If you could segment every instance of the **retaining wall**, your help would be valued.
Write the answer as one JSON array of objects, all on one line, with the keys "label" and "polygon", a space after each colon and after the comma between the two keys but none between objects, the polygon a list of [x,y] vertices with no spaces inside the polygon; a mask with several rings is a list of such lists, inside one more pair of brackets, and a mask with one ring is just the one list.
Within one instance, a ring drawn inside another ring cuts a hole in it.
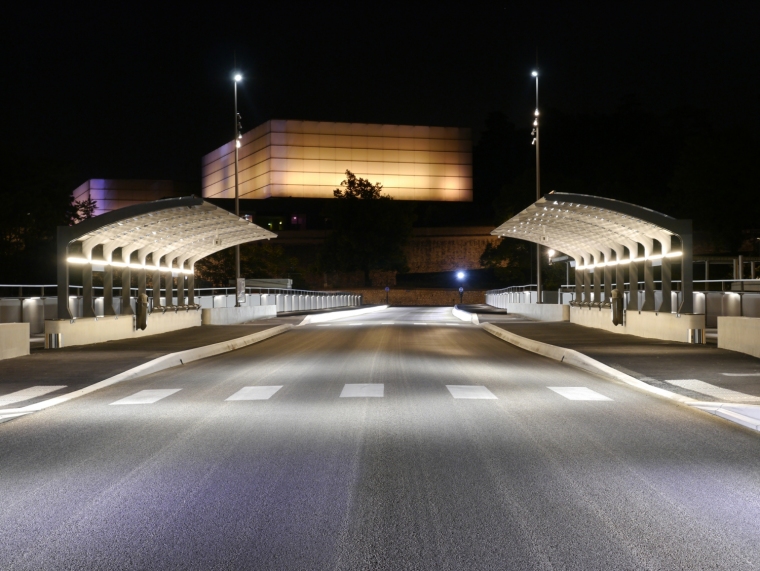
[{"label": "retaining wall", "polygon": [[0,360],[26,355],[30,354],[30,323],[2,323],[0,326]]},{"label": "retaining wall", "polygon": [[705,329],[705,315],[664,313],[645,311],[626,311],[625,320],[625,325],[614,326],[612,321],[610,308],[594,308],[570,307],[570,322],[584,326],[602,329],[613,333],[628,334],[648,338],[682,342],[688,342],[688,329]]},{"label": "retaining wall", "polygon": [[197,310],[183,311],[169,311],[165,313],[155,312],[148,315],[146,330],[134,329],[134,316],[112,316],[93,318],[82,318],[71,320],[53,320],[45,321],[45,336],[47,348],[48,333],[61,333],[63,347],[97,343],[114,340],[134,338],[158,334],[201,325],[201,311]]},{"label": "retaining wall", "polygon": [[717,319],[718,333],[718,347],[725,349],[741,352],[760,358],[760,318],[719,316]]}]

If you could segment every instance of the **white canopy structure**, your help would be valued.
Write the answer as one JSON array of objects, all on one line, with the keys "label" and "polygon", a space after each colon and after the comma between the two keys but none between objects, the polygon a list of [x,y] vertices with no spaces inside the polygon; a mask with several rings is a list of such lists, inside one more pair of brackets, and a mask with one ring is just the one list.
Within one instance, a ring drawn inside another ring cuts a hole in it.
[{"label": "white canopy structure", "polygon": [[[492,231],[492,235],[517,238],[533,242],[564,253],[575,259],[577,300],[584,304],[591,304],[590,273],[594,275],[594,305],[601,302],[601,274],[604,273],[604,298],[609,301],[612,284],[611,274],[614,267],[616,275],[616,286],[621,292],[624,288],[624,268],[628,267],[631,289],[638,288],[638,266],[644,264],[644,302],[640,310],[671,311],[671,261],[681,259],[681,286],[683,301],[679,311],[690,314],[693,310],[692,225],[690,220],[679,220],[646,208],[611,199],[587,195],[551,192]],[[654,307],[654,283],[652,265],[653,260],[661,260],[663,301],[659,308]],[[637,296],[631,296],[628,309],[638,309]],[[604,271],[593,271],[600,268]]]},{"label": "white canopy structure", "polygon": [[[178,297],[184,301],[184,278],[188,276],[189,299],[193,299],[194,271],[193,267],[196,261],[222,249],[251,241],[273,238],[277,235],[194,196],[160,200],[131,206],[106,213],[70,227],[58,227],[58,319],[71,319],[68,304],[69,264],[83,265],[84,317],[94,316],[92,301],[92,272],[94,267],[104,272],[104,303],[106,314],[112,311],[113,267],[122,269],[122,313],[131,313],[129,299],[130,269],[138,270],[138,293],[145,292],[145,270],[152,270],[154,284],[160,282],[160,272],[168,273],[167,281],[171,281],[173,273],[178,276]],[[154,287],[154,305],[160,305],[160,287]],[[166,295],[167,305],[171,305],[172,295]]]}]

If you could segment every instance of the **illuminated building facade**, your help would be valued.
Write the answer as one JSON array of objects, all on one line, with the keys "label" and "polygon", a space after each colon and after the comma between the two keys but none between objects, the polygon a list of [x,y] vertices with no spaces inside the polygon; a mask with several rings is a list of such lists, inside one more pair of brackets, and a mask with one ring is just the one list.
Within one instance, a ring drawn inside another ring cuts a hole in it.
[{"label": "illuminated building facade", "polygon": [[[428,201],[472,201],[472,146],[470,129],[463,128],[320,122],[308,121],[271,120],[244,134],[239,151],[239,195],[241,199],[261,199],[273,197],[333,198],[333,191],[345,178],[345,171],[349,170],[359,177],[382,183],[385,193],[396,199]],[[202,160],[202,197],[214,199],[234,199],[234,142],[230,142],[204,156]]]},{"label": "illuminated building facade", "polygon": [[73,201],[83,201],[89,198],[96,200],[96,207],[93,215],[98,215],[132,205],[168,198],[186,196],[192,193],[192,189],[184,184],[168,180],[135,180],[113,179],[89,179],[73,191]]}]

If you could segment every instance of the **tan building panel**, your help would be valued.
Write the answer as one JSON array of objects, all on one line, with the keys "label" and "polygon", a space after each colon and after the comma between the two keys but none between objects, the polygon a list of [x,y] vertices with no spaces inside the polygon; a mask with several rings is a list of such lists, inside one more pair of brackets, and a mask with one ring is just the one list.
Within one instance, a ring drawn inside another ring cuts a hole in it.
[{"label": "tan building panel", "polygon": [[[331,197],[349,169],[359,177],[382,183],[387,194],[399,199],[455,201],[471,201],[471,142],[469,129],[441,127],[338,123],[284,120],[271,120],[244,134],[239,152],[239,188],[241,197],[262,198],[273,196]],[[203,197],[234,197],[234,148],[232,141],[203,157]]]}]

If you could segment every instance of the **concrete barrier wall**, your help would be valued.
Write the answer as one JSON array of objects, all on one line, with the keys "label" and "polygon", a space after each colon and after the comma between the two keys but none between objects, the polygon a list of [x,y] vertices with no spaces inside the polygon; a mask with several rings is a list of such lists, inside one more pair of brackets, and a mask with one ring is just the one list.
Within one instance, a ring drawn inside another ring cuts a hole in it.
[{"label": "concrete barrier wall", "polygon": [[688,342],[688,329],[705,329],[705,315],[646,312],[626,311],[625,325],[614,326],[612,322],[611,309],[588,308],[570,307],[570,321],[579,325],[602,329],[613,333],[628,334],[648,338],[682,342]]},{"label": "concrete barrier wall", "polygon": [[64,347],[97,343],[114,340],[134,338],[158,334],[201,325],[201,311],[192,310],[190,311],[168,311],[163,314],[159,312],[153,313],[148,316],[147,327],[144,331],[134,329],[134,318],[130,316],[113,316],[94,318],[83,318],[72,320],[45,321],[45,339],[51,333],[62,333],[62,343]]},{"label": "concrete barrier wall", "polygon": [[718,334],[718,347],[721,348],[744,353],[760,358],[760,318],[721,316],[717,318]]},{"label": "concrete barrier wall", "polygon": [[30,354],[30,323],[2,323],[0,326],[0,360],[21,356]]},{"label": "concrete barrier wall", "polygon": [[570,306],[557,304],[541,304],[519,303],[502,303],[501,308],[506,309],[508,313],[512,313],[522,315],[529,318],[541,321],[548,321],[553,322],[570,320]]},{"label": "concrete barrier wall", "polygon": [[201,321],[203,325],[227,325],[243,323],[263,318],[277,315],[276,306],[272,305],[257,305],[253,306],[242,306],[238,308],[232,307],[205,309],[201,309]]}]

